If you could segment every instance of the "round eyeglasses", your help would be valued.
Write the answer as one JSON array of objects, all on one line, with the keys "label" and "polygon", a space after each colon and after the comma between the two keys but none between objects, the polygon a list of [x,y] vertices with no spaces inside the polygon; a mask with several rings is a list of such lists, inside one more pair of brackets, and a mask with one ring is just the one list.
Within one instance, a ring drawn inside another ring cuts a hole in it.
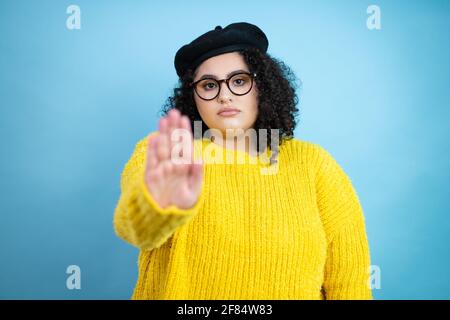
[{"label": "round eyeglasses", "polygon": [[190,83],[190,85],[201,99],[209,101],[215,99],[219,95],[221,88],[222,81],[226,83],[228,88],[234,95],[241,96],[249,93],[252,88],[253,84],[253,80],[256,76],[256,73],[246,73],[242,72],[233,75],[226,79],[219,80],[212,78],[204,78],[194,82]]}]

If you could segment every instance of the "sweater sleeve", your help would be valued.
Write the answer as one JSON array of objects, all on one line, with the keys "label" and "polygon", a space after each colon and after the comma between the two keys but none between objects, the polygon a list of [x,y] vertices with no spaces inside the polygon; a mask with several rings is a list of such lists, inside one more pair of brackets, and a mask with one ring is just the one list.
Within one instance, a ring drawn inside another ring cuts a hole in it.
[{"label": "sweater sleeve", "polygon": [[173,205],[162,209],[153,198],[146,185],[144,176],[147,153],[148,138],[158,132],[153,132],[147,137],[138,142],[131,157],[126,164],[122,172],[121,179],[121,194],[115,209],[113,222],[115,233],[122,239],[130,244],[143,250],[151,250],[159,247],[167,241],[175,231],[179,227],[188,222],[191,218],[197,214],[203,202],[203,189],[197,202],[192,208],[186,209],[181,209]]},{"label": "sweater sleeve", "polygon": [[324,281],[322,287],[326,300],[372,300],[372,293],[369,284],[370,252],[365,226],[363,211],[356,192],[349,178],[338,164],[326,150],[319,146],[317,150],[318,154],[316,182],[318,207],[327,237],[327,257],[324,270]]}]

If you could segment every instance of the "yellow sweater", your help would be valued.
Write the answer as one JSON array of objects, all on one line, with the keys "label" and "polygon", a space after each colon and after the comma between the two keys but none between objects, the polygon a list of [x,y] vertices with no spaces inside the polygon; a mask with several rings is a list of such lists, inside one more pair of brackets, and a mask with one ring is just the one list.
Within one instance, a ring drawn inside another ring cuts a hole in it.
[{"label": "yellow sweater", "polygon": [[[139,274],[132,299],[373,299],[368,283],[370,258],[363,213],[356,193],[349,178],[328,152],[319,145],[296,139],[287,140],[280,146],[277,164],[251,163],[256,158],[242,151],[231,151],[205,139],[194,141],[204,153],[204,179],[200,198],[194,207],[184,211],[173,205],[162,210],[151,196],[144,182],[147,137],[137,143],[134,152],[124,168],[121,179],[121,194],[114,215],[114,230],[119,237],[140,249],[138,262]],[[246,164],[212,163],[220,156],[244,156]],[[264,172],[267,168],[276,170],[271,173]]]}]

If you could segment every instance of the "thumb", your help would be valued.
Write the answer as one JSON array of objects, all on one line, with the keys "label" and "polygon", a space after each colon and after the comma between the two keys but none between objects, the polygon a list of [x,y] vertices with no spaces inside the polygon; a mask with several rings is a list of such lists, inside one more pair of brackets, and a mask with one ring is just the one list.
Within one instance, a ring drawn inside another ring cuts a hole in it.
[{"label": "thumb", "polygon": [[189,185],[190,189],[194,191],[199,192],[201,188],[203,180],[203,176],[204,172],[203,173],[204,168],[203,164],[199,163],[201,164],[193,164],[190,166],[189,175]]}]

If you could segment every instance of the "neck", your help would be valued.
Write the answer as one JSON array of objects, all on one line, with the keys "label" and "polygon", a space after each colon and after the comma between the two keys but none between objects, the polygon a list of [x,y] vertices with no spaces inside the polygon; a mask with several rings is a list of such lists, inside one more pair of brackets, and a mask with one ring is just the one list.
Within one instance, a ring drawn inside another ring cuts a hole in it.
[{"label": "neck", "polygon": [[220,146],[224,148],[229,149],[236,151],[242,151],[246,152],[250,155],[255,156],[258,154],[257,144],[257,140],[255,136],[251,134],[246,135],[245,132],[235,134],[230,132],[229,134],[224,133],[220,132],[211,132],[211,141]]}]

